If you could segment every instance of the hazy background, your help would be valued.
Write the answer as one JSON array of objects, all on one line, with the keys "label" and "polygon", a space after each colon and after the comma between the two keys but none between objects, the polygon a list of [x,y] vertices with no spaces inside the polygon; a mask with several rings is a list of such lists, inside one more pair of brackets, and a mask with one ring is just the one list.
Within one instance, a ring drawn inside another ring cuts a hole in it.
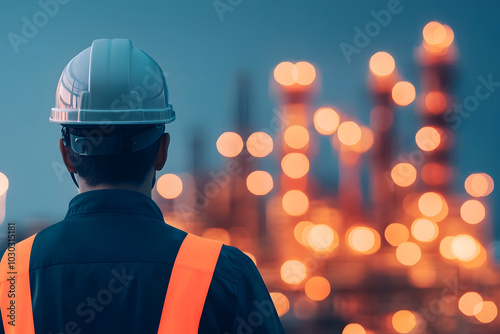
[{"label": "hazy background", "polygon": [[[36,1],[4,1],[0,15],[0,82],[1,104],[0,131],[0,171],[10,179],[5,220],[25,224],[36,217],[56,221],[63,219],[69,200],[78,193],[68,174],[63,172],[57,142],[60,136],[60,126],[48,122],[50,109],[53,105],[56,87],[60,74],[68,61],[98,38],[126,38],[155,58],[166,73],[171,99],[178,116],[177,121],[169,126],[172,142],[169,159],[162,173],[190,171],[191,167],[191,142],[194,131],[202,130],[207,145],[203,148],[207,170],[217,170],[222,164],[222,158],[216,151],[215,141],[222,132],[234,130],[235,74],[240,69],[248,70],[252,77],[252,128],[256,131],[267,127],[277,104],[269,89],[271,72],[278,63],[285,60],[312,62],[320,74],[322,88],[314,102],[314,107],[332,105],[368,125],[371,103],[366,86],[369,58],[373,53],[384,50],[392,54],[402,77],[415,84],[419,93],[418,68],[414,54],[416,48],[421,42],[421,30],[428,21],[436,20],[452,26],[459,54],[456,93],[458,102],[473,93],[478,83],[477,77],[492,75],[494,81],[500,81],[500,38],[499,1],[447,1],[401,0],[402,12],[392,16],[391,22],[348,63],[338,46],[342,42],[353,44],[355,26],[362,28],[372,19],[370,12],[387,8],[388,1],[289,1],[244,0],[219,17],[212,0],[192,1],[109,1],[71,0],[59,8],[57,13],[15,52],[8,38],[10,32],[21,35],[24,17],[31,22],[41,7]],[[463,193],[463,181],[471,172],[486,172],[500,183],[499,157],[500,87],[458,128],[454,165],[458,167],[456,190]],[[399,109],[397,119],[400,150],[415,150],[414,137],[418,124],[413,105]],[[321,152],[313,163],[312,171],[326,182],[336,182],[336,161],[331,155],[327,138],[321,138]],[[495,191],[489,198],[497,208],[500,200]],[[274,160],[263,161],[272,168]]]}]

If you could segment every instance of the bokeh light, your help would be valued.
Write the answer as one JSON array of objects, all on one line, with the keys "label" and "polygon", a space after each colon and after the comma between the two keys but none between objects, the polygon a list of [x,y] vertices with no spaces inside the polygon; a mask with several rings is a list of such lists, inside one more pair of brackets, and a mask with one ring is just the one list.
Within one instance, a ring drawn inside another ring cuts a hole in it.
[{"label": "bokeh light", "polygon": [[283,172],[289,177],[295,179],[300,178],[304,176],[308,173],[309,169],[309,160],[304,154],[300,153],[289,153],[282,158],[281,164]]},{"label": "bokeh light", "polygon": [[416,93],[414,85],[409,82],[405,81],[400,81],[394,85],[392,91],[392,95],[393,101],[397,104],[401,106],[406,106],[412,103],[415,99]]},{"label": "bokeh light", "polygon": [[385,52],[377,52],[370,58],[369,65],[370,70],[374,75],[379,76],[387,76],[394,72],[395,68],[395,62],[393,57],[389,53]]},{"label": "bokeh light", "polygon": [[399,245],[396,250],[396,256],[398,261],[403,265],[410,266],[414,265],[420,261],[421,257],[421,251],[418,245],[414,243],[410,242],[404,242]]},{"label": "bokeh light", "polygon": [[269,155],[273,150],[273,140],[270,135],[264,132],[256,132],[251,134],[247,140],[246,145],[248,151],[252,156],[260,158]]},{"label": "bokeh light", "polygon": [[441,240],[439,249],[442,256],[443,257],[447,259],[452,260],[456,259],[456,257],[453,251],[452,245],[453,245],[454,236],[447,236]]},{"label": "bokeh light", "polygon": [[476,305],[473,311],[475,315],[476,319],[482,323],[489,323],[496,319],[497,315],[498,315],[498,311],[497,307],[495,303],[491,301],[484,301],[481,306],[481,303]]},{"label": "bokeh light", "polygon": [[309,233],[313,226],[315,226],[312,222],[308,221],[300,221],[294,228],[294,236],[297,241],[302,245],[307,246],[309,242],[308,240],[309,238]]},{"label": "bokeh light", "polygon": [[301,262],[297,260],[287,260],[281,267],[281,277],[284,282],[290,284],[297,284],[301,282],[306,278],[307,274],[306,266]]},{"label": "bokeh light", "polygon": [[226,157],[234,157],[238,155],[242,151],[244,144],[241,136],[234,132],[225,132],[217,139],[216,145],[218,152],[222,155]]},{"label": "bokeh light", "polygon": [[407,187],[411,185],[415,182],[417,175],[416,168],[412,164],[408,163],[398,163],[391,171],[391,178],[395,184],[401,187]]},{"label": "bokeh light", "polygon": [[172,199],[176,198],[181,194],[183,189],[183,185],[182,181],[180,177],[174,174],[168,173],[170,174],[165,174],[160,177],[157,182],[157,191],[163,198],[168,199]]},{"label": "bokeh light", "polygon": [[399,333],[408,333],[414,329],[416,325],[416,319],[415,315],[411,312],[407,310],[400,310],[393,315],[392,320],[392,324],[394,329]]},{"label": "bokeh light", "polygon": [[356,323],[351,323],[347,325],[345,325],[347,326],[343,329],[342,334],[366,334],[366,330],[360,324]]},{"label": "bokeh light", "polygon": [[339,238],[337,233],[329,226],[325,224],[318,224],[311,227],[308,234],[308,245],[314,250],[318,252],[326,252],[330,251],[334,249],[338,246],[339,242]]},{"label": "bokeh light", "polygon": [[432,217],[436,216],[443,210],[444,206],[444,200],[440,194],[433,192],[428,192],[421,195],[418,201],[418,205],[420,212],[424,215],[428,217]]},{"label": "bokeh light", "polygon": [[304,127],[300,125],[292,125],[285,130],[284,135],[284,140],[285,144],[294,149],[301,149],[305,147],[309,142],[309,138],[310,138],[308,130]]},{"label": "bokeh light", "polygon": [[386,239],[391,245],[396,247],[400,245],[402,243],[408,241],[409,237],[409,231],[407,227],[405,225],[397,223],[393,223],[389,225],[388,225],[386,229],[384,234]]},{"label": "bokeh light", "polygon": [[433,91],[428,93],[425,97],[425,101],[424,101],[426,109],[429,113],[436,114],[441,114],[446,110],[447,106],[447,100],[446,96],[443,92],[439,91]]},{"label": "bokeh light", "polygon": [[452,29],[448,26],[435,21],[431,21],[425,26],[423,30],[424,46],[429,50],[434,52],[438,52],[449,47],[452,43],[454,39],[454,33]]},{"label": "bokeh light", "polygon": [[411,229],[412,234],[415,239],[422,242],[430,242],[436,239],[439,231],[438,226],[436,223],[427,219],[416,219],[413,223]]},{"label": "bokeh light", "polygon": [[432,151],[436,149],[440,145],[441,141],[441,136],[437,129],[433,127],[429,126],[422,127],[417,133],[415,137],[417,145],[421,150],[426,151]]},{"label": "bokeh light", "polygon": [[461,296],[459,300],[458,306],[460,311],[464,314],[468,316],[473,316],[480,312],[482,308],[483,304],[483,300],[481,296],[476,292],[468,292]]},{"label": "bokeh light", "polygon": [[275,67],[274,73],[274,77],[276,81],[280,84],[284,86],[290,86],[296,84],[303,85],[303,86],[312,84],[316,77],[316,71],[313,65],[307,62],[299,62],[295,64],[288,62],[282,62]]},{"label": "bokeh light", "polygon": [[494,187],[494,183],[492,178],[488,174],[484,173],[475,173],[477,174],[472,174],[466,179],[465,184],[465,189],[470,196],[477,197],[483,197],[489,195],[493,191]]},{"label": "bokeh light", "polygon": [[340,124],[337,131],[338,138],[342,144],[349,146],[355,145],[361,140],[362,134],[361,128],[353,121],[348,121]]},{"label": "bokeh light", "polygon": [[309,201],[307,196],[302,191],[298,190],[290,190],[284,194],[282,201],[283,208],[287,214],[294,216],[298,216],[304,214],[308,209],[309,205]]},{"label": "bokeh light", "polygon": [[357,253],[366,254],[372,254],[376,252],[380,247],[381,242],[380,237],[377,231],[371,228],[367,227],[363,227],[353,227],[347,231],[347,242],[350,248]]},{"label": "bokeh light", "polygon": [[231,240],[229,232],[227,230],[220,228],[208,228],[202,232],[202,237],[210,239],[219,241],[225,244],[226,245],[231,245]]},{"label": "bokeh light", "polygon": [[323,135],[330,135],[334,133],[337,129],[340,124],[340,117],[338,113],[334,109],[330,108],[320,108],[315,112],[313,120],[314,120],[314,125],[317,132]]},{"label": "bokeh light", "polygon": [[323,300],[328,297],[331,291],[331,287],[330,284],[326,278],[319,276],[314,276],[309,279],[306,283],[304,289],[305,289],[305,293],[310,299],[315,301],[319,301]]},{"label": "bokeh light", "polygon": [[246,181],[247,187],[252,194],[260,196],[265,195],[270,192],[273,188],[273,179],[271,175],[267,172],[258,170],[253,172],[249,174]]},{"label": "bokeh light", "polygon": [[290,303],[288,298],[283,294],[279,292],[270,292],[270,295],[277,312],[279,316],[280,317],[287,313],[289,311],[290,307]]},{"label": "bokeh light", "polygon": [[466,234],[462,234],[457,236],[453,239],[452,245],[452,250],[454,255],[458,260],[463,261],[470,261],[477,257],[480,252],[480,248],[477,241],[471,236]]},{"label": "bokeh light", "polygon": [[9,187],[9,180],[6,175],[0,172],[0,196],[4,195],[7,191]]},{"label": "bokeh light", "polygon": [[460,211],[461,216],[464,221],[470,224],[477,224],[484,220],[485,216],[486,216],[486,212],[485,208],[483,204],[477,200],[468,200],[461,206]]}]

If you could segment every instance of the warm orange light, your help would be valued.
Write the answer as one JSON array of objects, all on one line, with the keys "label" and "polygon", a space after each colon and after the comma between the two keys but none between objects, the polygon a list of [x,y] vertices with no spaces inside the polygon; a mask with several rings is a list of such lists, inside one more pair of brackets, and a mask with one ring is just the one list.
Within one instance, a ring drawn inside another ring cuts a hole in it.
[{"label": "warm orange light", "polygon": [[307,62],[299,62],[294,65],[294,66],[292,70],[292,76],[295,82],[300,85],[308,85],[312,84],[316,77],[316,72],[314,66]]},{"label": "warm orange light", "polygon": [[407,187],[411,185],[415,182],[417,176],[417,172],[415,168],[412,164],[408,163],[398,163],[391,171],[391,178],[395,184],[401,187]]},{"label": "warm orange light", "polygon": [[283,294],[278,292],[271,292],[270,295],[277,312],[279,317],[283,316],[285,314],[289,311],[290,307],[290,303],[288,298]]},{"label": "warm orange light", "polygon": [[326,278],[320,276],[316,276],[310,278],[305,285],[305,293],[310,299],[315,301],[319,301],[323,300],[328,297],[331,291],[331,287],[330,284]]},{"label": "warm orange light", "polygon": [[413,222],[411,229],[412,234],[415,239],[419,241],[426,242],[430,242],[434,240],[438,235],[438,225],[434,222],[427,219],[418,219]]},{"label": "warm orange light", "polygon": [[498,311],[497,307],[494,302],[490,301],[484,301],[481,308],[481,304],[477,304],[475,308],[474,309],[475,316],[477,320],[483,323],[489,323],[496,319],[497,315],[498,315]]},{"label": "warm orange light", "polygon": [[280,84],[285,86],[289,86],[294,85],[295,81],[292,75],[293,67],[294,69],[294,64],[290,62],[283,62],[279,64],[275,67],[274,73],[274,77],[276,81]]},{"label": "warm orange light", "polygon": [[292,125],[285,130],[284,135],[284,140],[286,144],[291,148],[296,149],[301,149],[305,147],[309,142],[309,134],[308,130],[304,127],[299,125]]},{"label": "warm orange light", "polygon": [[309,202],[308,198],[302,191],[296,190],[290,190],[284,194],[282,201],[283,208],[287,214],[294,216],[298,216],[303,214],[307,211],[309,206]]},{"label": "warm orange light", "polygon": [[430,22],[424,27],[423,31],[423,35],[425,42],[431,45],[438,45],[444,42],[446,38],[446,30],[443,25],[438,22],[434,21],[431,22]]},{"label": "warm orange light", "polygon": [[4,195],[7,191],[9,187],[9,181],[6,175],[0,172],[0,196]]},{"label": "warm orange light", "polygon": [[307,271],[305,265],[301,262],[297,260],[287,260],[281,267],[281,277],[284,282],[290,284],[297,284],[301,282],[305,279],[307,275]]},{"label": "warm orange light", "polygon": [[342,334],[366,334],[366,330],[360,324],[356,323],[351,323],[347,325],[342,332]]},{"label": "warm orange light", "polygon": [[478,173],[476,174],[472,174],[466,179],[465,184],[465,188],[468,194],[474,197],[483,197],[489,195],[493,191],[494,187],[494,183],[492,178],[488,174],[482,173]]},{"label": "warm orange light", "polygon": [[275,67],[274,73],[274,77],[277,82],[282,85],[286,86],[290,86],[294,84],[304,85],[308,85],[312,84],[316,77],[316,72],[314,66],[307,62],[299,62],[295,64],[288,62],[282,62]]},{"label": "warm orange light", "polygon": [[416,141],[418,147],[424,151],[431,151],[436,149],[440,145],[441,141],[441,136],[436,128],[428,126],[422,128],[417,132],[415,137]]},{"label": "warm orange light", "polygon": [[238,155],[242,150],[244,145],[241,136],[234,132],[224,132],[218,139],[216,143],[217,148],[220,154],[226,157],[234,157]]},{"label": "warm orange light", "polygon": [[458,304],[460,311],[464,314],[468,316],[473,316],[479,313],[484,305],[482,297],[476,292],[467,292],[459,299],[459,303]]},{"label": "warm orange light", "polygon": [[421,251],[418,245],[414,243],[410,242],[404,242],[397,247],[396,252],[396,256],[398,261],[402,264],[407,266],[411,266],[416,264],[421,258]]},{"label": "warm orange light", "polygon": [[362,134],[361,128],[353,121],[348,121],[340,124],[337,131],[338,138],[342,144],[349,146],[355,145],[361,140]]},{"label": "warm orange light", "polygon": [[454,39],[454,33],[452,29],[448,26],[435,21],[427,23],[423,30],[424,45],[430,52],[438,52],[449,47],[452,43]]},{"label": "warm orange light", "polygon": [[227,230],[220,228],[207,228],[209,229],[204,230],[202,234],[202,237],[214,240],[220,241],[225,244],[227,245],[231,245],[231,240],[229,232]]},{"label": "warm orange light", "polygon": [[354,145],[350,147],[353,150],[357,152],[362,153],[367,152],[373,145],[374,141],[374,137],[373,133],[371,129],[365,126],[361,126],[361,140],[359,141]]},{"label": "warm orange light", "polygon": [[308,243],[310,247],[314,250],[318,252],[327,252],[331,251],[337,247],[339,243],[339,237],[337,233],[329,226],[325,224],[319,224],[311,227],[309,231],[308,238]]},{"label": "warm orange light", "polygon": [[421,176],[423,181],[428,185],[434,186],[438,185],[442,185],[448,183],[453,177],[453,169],[451,166],[434,162],[429,162],[422,167],[421,172]]},{"label": "warm orange light", "polygon": [[347,231],[347,242],[350,248],[354,251],[358,253],[365,254],[372,254],[376,252],[380,247],[381,242],[380,240],[380,236],[377,231],[371,228],[367,227],[354,227]]},{"label": "warm orange light", "polygon": [[331,108],[319,108],[314,115],[314,125],[317,132],[323,135],[330,135],[334,133],[337,129],[340,123],[340,116],[336,111]]},{"label": "warm orange light", "polygon": [[294,228],[294,236],[297,241],[302,245],[307,246],[308,244],[309,233],[312,228],[314,225],[312,222],[308,221],[300,221]]},{"label": "warm orange light", "polygon": [[444,204],[444,200],[440,194],[433,192],[428,192],[421,195],[419,199],[418,204],[419,209],[422,214],[428,217],[432,217],[436,216],[443,210]]},{"label": "warm orange light", "polygon": [[439,114],[443,113],[446,109],[447,105],[447,99],[445,94],[439,91],[432,91],[427,94],[425,98],[425,106],[427,111],[433,114]]},{"label": "warm orange light", "polygon": [[414,85],[409,82],[405,81],[400,81],[393,86],[392,93],[392,97],[395,103],[401,106],[406,106],[412,103],[415,99],[416,93]]},{"label": "warm orange light", "polygon": [[441,242],[440,243],[440,252],[443,257],[447,259],[452,260],[456,259],[456,256],[454,255],[452,246],[453,244],[454,236],[448,236],[444,238],[443,238]]},{"label": "warm orange light", "polygon": [[396,247],[400,245],[402,243],[408,241],[409,237],[409,231],[407,227],[405,225],[397,223],[393,223],[389,225],[388,225],[386,229],[385,230],[385,234],[384,234],[386,239],[391,245]]},{"label": "warm orange light", "polygon": [[266,194],[270,192],[273,188],[273,178],[268,172],[264,171],[254,171],[248,176],[246,181],[248,190],[255,195],[261,196]]},{"label": "warm orange light", "polygon": [[252,263],[253,261],[255,265],[257,265],[257,261],[255,256],[252,254],[248,252],[244,252],[244,254],[248,256],[252,261]]},{"label": "warm orange light", "polygon": [[471,236],[466,234],[462,234],[457,236],[453,239],[452,245],[452,250],[454,255],[458,260],[463,261],[467,261],[465,262],[471,261],[479,255],[480,251],[480,247],[477,241]]},{"label": "warm orange light", "polygon": [[246,145],[248,152],[255,157],[264,157],[271,153],[273,149],[273,140],[270,135],[264,132],[256,132],[251,134],[247,140]]},{"label": "warm orange light", "polygon": [[281,162],[282,170],[288,177],[296,179],[300,178],[304,176],[308,173],[309,169],[309,160],[304,154],[300,153],[290,153],[285,155]]},{"label": "warm orange light", "polygon": [[387,76],[391,74],[395,69],[395,62],[393,57],[389,53],[385,52],[376,52],[371,58],[369,64],[370,71],[377,76]]},{"label": "warm orange light", "polygon": [[436,270],[428,265],[418,265],[410,267],[409,273],[409,279],[412,285],[421,288],[428,288],[432,286],[436,281]]},{"label": "warm orange light", "polygon": [[407,310],[402,310],[395,313],[392,318],[392,324],[395,330],[399,333],[407,333],[414,329],[416,325],[416,319],[415,315],[411,312]]},{"label": "warm orange light", "polygon": [[167,199],[173,199],[178,197],[181,193],[183,189],[182,181],[180,177],[174,174],[164,174],[158,179],[157,184],[157,190],[159,194],[163,197]]},{"label": "warm orange light", "polygon": [[460,212],[462,219],[466,222],[470,224],[477,224],[484,220],[486,214],[484,205],[477,200],[467,200],[461,207]]}]

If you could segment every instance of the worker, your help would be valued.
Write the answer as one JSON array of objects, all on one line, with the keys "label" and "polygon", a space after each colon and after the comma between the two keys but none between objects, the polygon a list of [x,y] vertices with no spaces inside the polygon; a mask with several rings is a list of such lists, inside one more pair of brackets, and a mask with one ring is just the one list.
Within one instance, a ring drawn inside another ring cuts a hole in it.
[{"label": "worker", "polygon": [[169,101],[167,87],[162,70],[152,58],[125,39],[99,39],[69,62],[63,71],[57,88],[55,107],[51,109],[50,122],[62,124],[62,137],[59,142],[62,159],[80,192],[72,199],[64,219],[0,253],[0,310],[3,325],[0,332],[10,334],[159,333],[164,334],[225,333],[285,333],[267,289],[253,261],[237,248],[187,233],[164,222],[162,212],[151,198],[156,172],[161,170],[166,162],[170,136],[165,131],[165,125],[175,120],[175,113]]}]

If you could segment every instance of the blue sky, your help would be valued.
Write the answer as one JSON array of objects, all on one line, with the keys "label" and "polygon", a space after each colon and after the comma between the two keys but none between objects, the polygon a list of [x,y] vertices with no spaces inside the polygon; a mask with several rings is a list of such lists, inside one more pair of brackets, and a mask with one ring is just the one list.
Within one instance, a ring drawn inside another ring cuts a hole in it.
[{"label": "blue sky", "polygon": [[[348,62],[338,45],[343,42],[353,44],[355,26],[363,28],[373,18],[370,12],[385,9],[391,1],[306,1],[220,0],[228,6],[222,14],[217,12],[213,1],[126,1],[60,0],[59,8],[52,6],[46,21],[39,13],[44,5],[55,1],[22,1],[4,5],[0,15],[0,88],[2,99],[0,127],[0,171],[9,177],[10,187],[8,194],[6,219],[23,223],[38,217],[58,221],[65,214],[68,202],[77,192],[68,174],[60,172],[61,163],[57,143],[61,128],[47,121],[54,100],[56,85],[62,70],[68,61],[98,38],[125,37],[156,59],[166,73],[172,102],[179,118],[168,128],[173,139],[169,159],[163,172],[190,171],[190,143],[192,133],[201,128],[206,139],[206,168],[216,170],[224,163],[216,151],[215,142],[220,133],[234,129],[235,75],[237,70],[244,69],[251,73],[253,97],[251,127],[256,130],[268,127],[276,101],[270,92],[269,85],[272,69],[283,60],[305,60],[314,64],[320,73],[322,88],[313,103],[314,107],[332,104],[365,124],[369,123],[370,100],[366,86],[369,56],[378,51],[387,51],[393,54],[402,77],[418,85],[418,66],[415,60],[415,49],[421,41],[421,30],[428,21],[437,20],[451,26],[455,33],[455,42],[459,52],[457,79],[455,90],[458,102],[474,92],[479,76],[492,76],[493,80],[500,81],[498,34],[500,30],[500,21],[497,17],[500,6],[499,2],[400,0],[400,13],[392,15],[390,23]],[[499,157],[497,153],[500,95],[499,87],[458,128],[454,163],[458,168],[456,190],[463,193],[463,181],[471,172],[487,172],[500,183]],[[417,129],[418,119],[412,106],[399,109],[397,114],[401,148],[408,151],[415,148],[413,136]],[[40,20],[40,27],[15,48],[11,42],[13,34],[22,35],[25,21]],[[317,175],[323,175],[335,161],[326,155],[315,161]],[[494,194],[490,196],[491,206],[499,206],[500,197]],[[323,149],[329,145],[323,138],[320,143]]]}]

